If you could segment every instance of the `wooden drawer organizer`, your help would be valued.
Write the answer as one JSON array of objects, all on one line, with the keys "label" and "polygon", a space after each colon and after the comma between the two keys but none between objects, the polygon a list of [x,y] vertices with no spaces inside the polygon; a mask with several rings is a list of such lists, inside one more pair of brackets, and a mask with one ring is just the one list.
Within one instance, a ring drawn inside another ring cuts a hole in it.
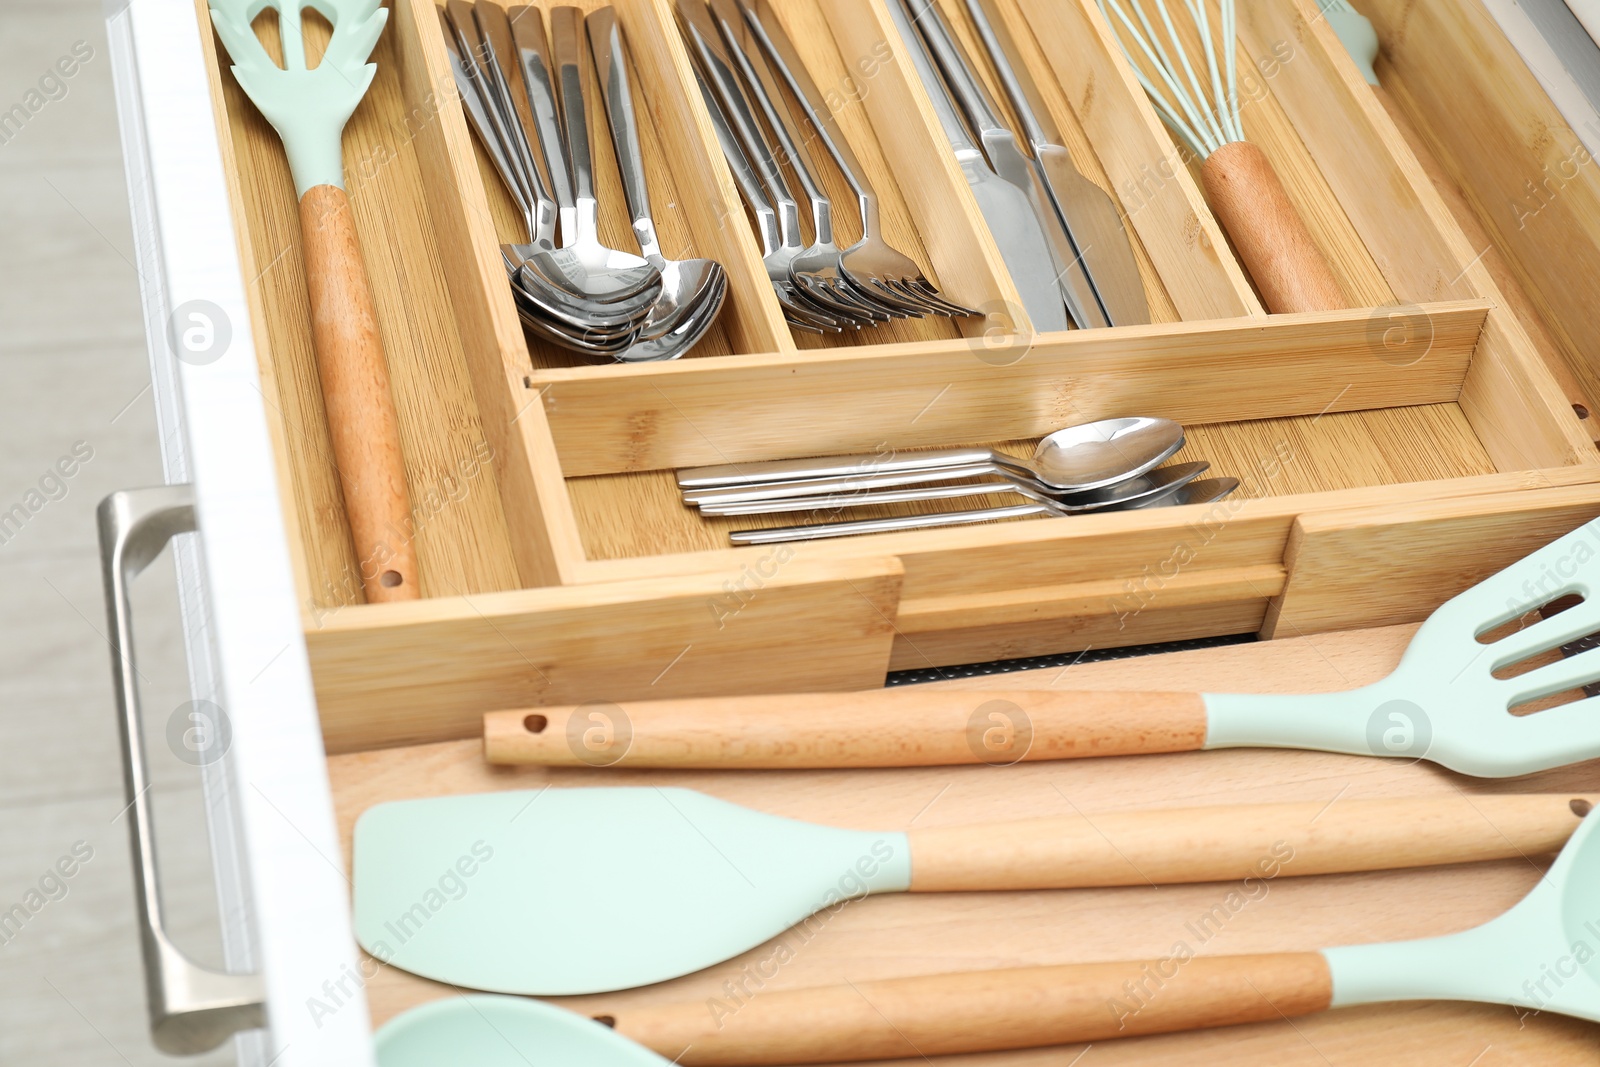
[{"label": "wooden drawer organizer", "polygon": [[[373,87],[345,133],[347,176],[397,392],[425,600],[389,606],[352,603],[359,595],[314,373],[291,181],[277,138],[210,54],[236,216],[326,740],[333,751],[471,735],[485,708],[560,701],[879,685],[885,671],[1222,633],[1293,634],[1417,619],[1454,591],[1600,511],[1600,455],[1434,187],[1310,0],[1258,0],[1240,5],[1246,128],[1272,159],[1332,265],[1352,310],[1268,317],[1090,0],[1002,0],[1079,165],[1121,199],[1156,322],[1146,327],[1035,336],[899,47],[883,0],[784,0],[777,6],[882,194],[888,233],[954,298],[986,311],[985,319],[899,323],[828,344],[789,333],[761,270],[758,250],[692,81],[667,0],[617,0],[635,58],[653,193],[666,248],[719,258],[731,277],[722,320],[688,358],[666,364],[579,366],[523,335],[499,266],[499,240],[522,237],[461,116],[431,0],[395,0]],[[1237,498],[1218,505],[742,549],[677,502],[671,469],[705,463],[984,442],[1018,452],[1062,424],[1130,412],[1169,416],[1190,427],[1189,453],[1246,483]],[[1383,74],[1532,288],[1547,328],[1576,352],[1593,326],[1567,278],[1596,278],[1599,182],[1586,170],[1566,182],[1545,219],[1575,217],[1559,241],[1533,246],[1496,211],[1507,190],[1561,154],[1560,119],[1475,0],[1366,0],[1390,57]],[[599,114],[593,115],[606,237],[621,248],[630,240]],[[1464,70],[1482,70],[1494,93],[1456,92]]]}]

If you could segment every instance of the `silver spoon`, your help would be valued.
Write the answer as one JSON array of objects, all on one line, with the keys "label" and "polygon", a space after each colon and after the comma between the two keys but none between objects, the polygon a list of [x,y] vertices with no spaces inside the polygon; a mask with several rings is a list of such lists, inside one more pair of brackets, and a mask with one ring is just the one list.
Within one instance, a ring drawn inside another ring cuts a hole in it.
[{"label": "silver spoon", "polygon": [[1190,483],[1210,468],[1208,462],[1198,461],[1163,468],[1094,492],[1066,494],[1042,491],[1010,479],[969,482],[937,486],[730,503],[714,502],[699,505],[703,515],[752,515],[835,510],[1012,493],[1049,506],[1055,513],[1072,514],[1140,506],[1167,491]]},{"label": "silver spoon", "polygon": [[633,217],[633,227],[645,259],[662,274],[663,289],[640,328],[640,340],[619,357],[632,362],[675,358],[696,343],[714,321],[727,291],[727,278],[720,264],[709,259],[668,260],[663,256],[651,213],[630,83],[630,61],[626,43],[614,9],[606,6],[589,14],[585,21],[596,63],[599,83],[626,199]]},{"label": "silver spoon", "polygon": [[[1022,505],[978,510],[922,515],[734,532],[729,535],[733,545],[765,544],[792,541],[827,539],[861,535],[971,524],[1036,515],[1068,516],[1082,513],[1054,499],[1039,496]],[[1176,493],[1208,468],[1208,464],[1202,462],[1163,468],[1152,473],[1144,480],[1150,484],[1131,491],[1121,502],[1122,508],[1130,508],[1141,503],[1153,503],[1165,496]],[[1023,492],[1012,484],[1011,491]]]},{"label": "silver spoon", "polygon": [[[463,0],[455,0],[440,16],[454,77],[468,117],[526,220],[532,244],[502,246],[520,317],[531,330],[553,343],[580,352],[610,352],[631,344],[642,310],[621,311],[599,306],[575,285],[563,267],[552,258],[554,203],[545,193],[515,111],[498,53],[494,40],[500,28],[493,13],[504,19],[503,9],[486,5],[490,18]],[[534,268],[523,278],[518,273],[525,263]]]},{"label": "silver spoon", "polygon": [[1099,488],[1145,473],[1176,453],[1184,443],[1183,427],[1165,418],[1127,417],[1101,420],[1057,430],[1039,442],[1031,463],[988,449],[946,449],[717,465],[678,471],[678,484],[682,490],[728,486],[757,486],[767,483],[919,471],[932,472],[951,467],[988,464],[1021,473],[1055,489],[1081,492]]}]

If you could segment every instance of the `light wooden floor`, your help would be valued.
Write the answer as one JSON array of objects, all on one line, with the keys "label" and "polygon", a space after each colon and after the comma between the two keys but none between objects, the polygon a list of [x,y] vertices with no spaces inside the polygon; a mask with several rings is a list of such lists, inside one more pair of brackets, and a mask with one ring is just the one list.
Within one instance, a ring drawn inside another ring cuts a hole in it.
[{"label": "light wooden floor", "polygon": [[[112,489],[162,482],[101,0],[0,1],[0,114],[17,105],[80,40],[94,52],[86,62],[20,130],[0,130],[0,453],[0,514],[21,503],[53,464],[81,441],[93,456],[13,537],[0,536],[0,803],[0,913],[19,903],[75,844],[93,856],[0,951],[0,1063],[41,1065],[170,1064],[149,1042],[134,914],[124,806],[95,539],[94,507]],[[157,566],[137,586],[140,648],[169,912],[183,946],[201,960],[219,964],[214,894],[196,771],[173,758],[164,740],[167,717],[187,696],[171,570]],[[228,1052],[183,1061],[204,1066],[234,1061]]]}]

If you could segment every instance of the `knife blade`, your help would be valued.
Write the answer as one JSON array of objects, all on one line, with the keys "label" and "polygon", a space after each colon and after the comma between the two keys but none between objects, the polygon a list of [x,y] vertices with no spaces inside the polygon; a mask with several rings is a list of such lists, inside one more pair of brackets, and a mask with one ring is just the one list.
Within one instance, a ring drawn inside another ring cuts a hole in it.
[{"label": "knife blade", "polygon": [[1022,300],[1023,307],[1038,332],[1066,330],[1070,324],[1062,295],[1054,280],[1057,273],[1053,257],[1025,194],[990,171],[982,151],[974,144],[950,94],[901,2],[890,2],[889,7],[913,65],[928,94],[952,150]]},{"label": "knife blade", "polygon": [[1085,264],[1091,282],[1110,323],[1117,326],[1146,324],[1152,321],[1142,281],[1125,226],[1110,195],[1076,168],[1040,91],[994,0],[965,0],[973,23],[1034,153],[1034,163],[1072,241]]},{"label": "knife blade", "polygon": [[1000,119],[994,102],[934,0],[911,0],[911,14],[948,84],[971,123],[995,174],[1024,192],[1050,250],[1056,268],[1054,276],[1074,322],[1082,329],[1109,325],[1084,266],[1029,156],[1020,148],[1016,135]]}]

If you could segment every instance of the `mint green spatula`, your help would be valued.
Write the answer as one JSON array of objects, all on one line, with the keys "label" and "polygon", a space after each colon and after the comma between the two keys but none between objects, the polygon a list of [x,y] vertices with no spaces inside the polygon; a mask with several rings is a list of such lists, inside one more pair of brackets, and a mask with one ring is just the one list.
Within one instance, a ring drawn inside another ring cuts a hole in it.
[{"label": "mint green spatula", "polygon": [[956,826],[867,833],[781,818],[682,788],[565,788],[428,798],[375,805],[360,816],[354,831],[354,927],[359,943],[379,960],[434,980],[494,992],[543,995],[590,993],[652,984],[727,960],[789,929],[816,931],[849,899],[877,893],[1015,890],[1221,881],[1262,874],[1263,857],[1278,857],[1270,873],[1292,876],[1548,855],[1565,842],[1595,799],[1565,795],[1419,798],[1155,809]]},{"label": "mint green spatula", "polygon": [[899,1059],[1061,1045],[1295,1017],[1332,1008],[1410,1000],[1457,1000],[1509,1005],[1520,1011],[1550,1011],[1600,1023],[1600,814],[1587,817],[1544,878],[1521,902],[1497,919],[1461,933],[1422,940],[1248,956],[1197,956],[1181,942],[1165,958],[931,975],[808,988],[765,990],[732,1006],[717,1000],[602,1009],[609,1027],[536,1001],[499,997],[464,997],[432,1004],[394,1020],[377,1036],[380,1067],[430,1067],[442,1063],[495,1067],[633,1067],[788,1064]]}]

